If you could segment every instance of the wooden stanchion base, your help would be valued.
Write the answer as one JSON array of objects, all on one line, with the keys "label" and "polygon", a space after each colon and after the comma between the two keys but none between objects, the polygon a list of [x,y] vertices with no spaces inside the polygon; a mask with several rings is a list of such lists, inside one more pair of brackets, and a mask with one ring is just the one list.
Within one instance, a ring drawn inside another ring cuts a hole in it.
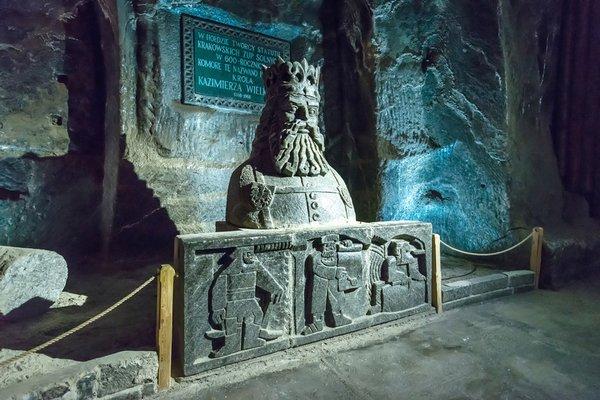
[{"label": "wooden stanchion base", "polygon": [[436,309],[437,313],[441,313],[443,311],[442,300],[442,285],[441,262],[441,242],[439,234],[434,234],[432,240],[432,301],[433,305]]},{"label": "wooden stanchion base", "polygon": [[539,286],[539,278],[541,270],[541,262],[544,230],[540,227],[535,227],[532,231],[532,239],[530,261],[530,269],[535,273],[534,280],[534,287],[537,289]]},{"label": "wooden stanchion base", "polygon": [[171,382],[172,344],[173,322],[173,288],[175,273],[174,268],[170,265],[162,265],[160,270],[157,291],[157,330],[156,341],[158,357],[158,389],[169,389]]}]

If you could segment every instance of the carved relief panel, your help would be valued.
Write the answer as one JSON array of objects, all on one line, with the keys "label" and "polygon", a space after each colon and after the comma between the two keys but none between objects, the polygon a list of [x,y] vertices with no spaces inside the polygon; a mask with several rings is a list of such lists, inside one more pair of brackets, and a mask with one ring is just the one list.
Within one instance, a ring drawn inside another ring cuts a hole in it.
[{"label": "carved relief panel", "polygon": [[176,315],[177,349],[183,376],[294,346],[349,332],[430,309],[430,255],[431,225],[423,223],[389,222],[306,229],[252,230],[181,236],[177,238],[176,266],[178,270],[176,293]]}]

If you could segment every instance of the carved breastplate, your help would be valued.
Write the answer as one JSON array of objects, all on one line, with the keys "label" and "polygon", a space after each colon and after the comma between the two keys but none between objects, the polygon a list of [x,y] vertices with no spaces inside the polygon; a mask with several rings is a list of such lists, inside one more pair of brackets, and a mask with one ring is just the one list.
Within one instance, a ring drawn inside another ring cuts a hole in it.
[{"label": "carved breastplate", "polygon": [[233,176],[229,191],[227,214],[227,220],[230,224],[247,228],[283,228],[309,224],[342,223],[352,222],[356,220],[352,201],[344,182],[332,168],[325,175],[311,176],[296,176],[286,177],[264,174],[248,163],[237,172],[237,176]]},{"label": "carved breastplate", "polygon": [[330,172],[324,176],[308,177],[293,177],[285,178],[269,176],[256,172],[256,181],[259,185],[263,185],[269,190],[271,200],[268,206],[262,208],[262,212],[266,227],[291,227],[301,224],[313,224],[354,221],[355,216],[351,199],[343,181],[336,179],[335,174]]},{"label": "carved breastplate", "polygon": [[250,299],[254,298],[256,283],[256,271],[249,271],[228,275],[227,284],[227,300],[229,301]]}]

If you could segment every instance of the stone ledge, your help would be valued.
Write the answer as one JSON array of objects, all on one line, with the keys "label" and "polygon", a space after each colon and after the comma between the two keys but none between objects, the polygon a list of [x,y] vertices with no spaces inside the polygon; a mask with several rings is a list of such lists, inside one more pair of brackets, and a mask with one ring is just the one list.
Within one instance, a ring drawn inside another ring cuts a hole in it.
[{"label": "stone ledge", "polygon": [[458,281],[451,282],[442,284],[442,299],[444,303],[467,297],[471,295],[471,286],[470,281],[466,280],[462,280]]},{"label": "stone ledge", "polygon": [[535,274],[529,270],[516,270],[514,271],[507,271],[502,273],[508,277],[508,287],[516,287],[528,285],[534,285],[534,278]]},{"label": "stone ledge", "polygon": [[503,271],[486,275],[444,283],[442,286],[442,297],[444,305],[449,304],[464,299],[499,292],[505,289],[510,289],[515,293],[533,289],[534,275],[532,271],[526,270],[515,270],[513,271]]},{"label": "stone ledge", "polygon": [[443,303],[444,311],[448,310],[462,306],[503,296],[510,295],[514,293],[514,288],[504,288],[497,290],[493,291],[474,295],[445,303]]},{"label": "stone ledge", "polygon": [[471,294],[474,295],[482,294],[502,289],[508,287],[508,278],[505,274],[501,273],[496,273],[498,274],[493,274],[474,278],[469,280],[471,284]]},{"label": "stone ledge", "polygon": [[138,399],[156,392],[156,380],[158,368],[158,362],[156,353],[152,351],[124,351],[100,358],[65,367],[48,374],[37,376],[16,384],[0,389],[0,398],[8,400],[35,399],[40,399],[44,400],[57,398],[72,399],[90,399],[99,398],[108,400],[125,399]]}]

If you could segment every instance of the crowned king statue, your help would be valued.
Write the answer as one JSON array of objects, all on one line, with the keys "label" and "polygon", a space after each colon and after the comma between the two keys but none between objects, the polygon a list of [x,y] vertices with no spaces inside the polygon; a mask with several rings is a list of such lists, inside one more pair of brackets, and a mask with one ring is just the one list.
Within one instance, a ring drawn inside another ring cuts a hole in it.
[{"label": "crowned king statue", "polygon": [[356,221],[353,204],[345,183],[338,173],[329,165],[324,156],[324,138],[319,129],[318,122],[320,97],[318,88],[320,68],[308,64],[306,60],[290,62],[280,58],[270,67],[263,66],[263,79],[266,90],[266,102],[255,135],[250,158],[238,167],[231,176],[228,191],[226,219],[229,224],[243,228],[257,228],[262,229],[296,227],[300,225],[344,223]]}]

